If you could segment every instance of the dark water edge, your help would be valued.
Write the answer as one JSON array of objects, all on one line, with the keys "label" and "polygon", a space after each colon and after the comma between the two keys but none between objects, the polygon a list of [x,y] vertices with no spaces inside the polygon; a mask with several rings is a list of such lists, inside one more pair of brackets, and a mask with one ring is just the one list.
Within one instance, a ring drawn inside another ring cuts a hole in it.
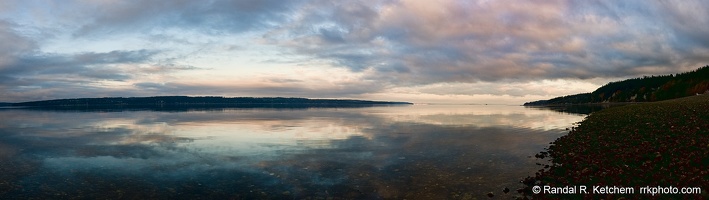
[{"label": "dark water edge", "polygon": [[586,115],[605,109],[613,107],[623,106],[627,105],[638,104],[636,103],[599,103],[597,104],[581,104],[561,105],[557,105],[535,106],[524,106],[525,108],[545,110],[549,110],[558,112],[574,114],[581,114]]},{"label": "dark water edge", "polygon": [[411,106],[408,104],[205,104],[201,105],[102,105],[80,106],[12,106],[0,107],[0,109],[20,109],[27,110],[50,111],[81,112],[113,112],[136,111],[178,112],[201,111],[220,111],[240,109],[281,109],[285,110],[292,109],[304,109],[327,108],[357,108],[380,107],[390,107]]},{"label": "dark water edge", "polygon": [[[513,198],[515,189],[522,186],[518,180],[536,172],[535,159],[529,157],[563,133],[562,128],[540,129],[535,123],[541,119],[568,116],[549,112],[516,110],[506,112],[473,109],[462,113],[460,108],[437,111],[409,111],[423,107],[377,107],[373,108],[260,109],[175,112],[135,111],[113,112],[77,112],[13,109],[0,111],[0,116],[5,120],[0,123],[0,180],[0,198],[5,199],[136,199],[328,199],[463,199],[486,198],[485,193],[494,192],[498,198]],[[501,190],[506,187],[514,191],[504,195]],[[323,136],[297,136],[315,133]],[[270,135],[277,139],[258,139]],[[247,137],[243,141],[232,137]]]}]

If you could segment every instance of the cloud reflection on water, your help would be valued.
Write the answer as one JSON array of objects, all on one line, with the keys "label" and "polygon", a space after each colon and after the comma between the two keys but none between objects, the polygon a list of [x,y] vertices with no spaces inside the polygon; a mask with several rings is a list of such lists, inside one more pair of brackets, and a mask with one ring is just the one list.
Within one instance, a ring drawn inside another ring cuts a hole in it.
[{"label": "cloud reflection on water", "polygon": [[[167,112],[136,111],[124,112],[63,112],[16,110],[0,110],[0,132],[0,157],[3,161],[0,186],[0,197],[88,197],[111,198],[115,195],[145,198],[155,197],[276,198],[291,197],[404,198],[420,197],[443,198],[481,197],[485,193],[506,187],[517,188],[516,181],[536,171],[535,160],[528,158],[565,132],[561,130],[584,116],[507,106],[438,106],[383,107],[338,109],[246,109],[215,111]],[[97,186],[87,190],[86,185]]]}]

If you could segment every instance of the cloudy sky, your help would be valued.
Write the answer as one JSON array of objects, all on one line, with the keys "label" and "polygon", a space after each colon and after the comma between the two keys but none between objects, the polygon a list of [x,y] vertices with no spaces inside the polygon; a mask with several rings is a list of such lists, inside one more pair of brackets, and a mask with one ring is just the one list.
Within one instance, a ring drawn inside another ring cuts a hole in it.
[{"label": "cloudy sky", "polygon": [[607,82],[646,75],[675,73],[692,70],[709,63],[709,1],[667,1],[523,0],[517,1],[469,0],[360,0],[333,1],[327,0],[147,0],[17,0],[0,0],[0,101],[13,102],[59,98],[174,95],[271,96],[326,98],[344,98],[451,103],[496,103],[517,104],[529,101],[591,91]]}]

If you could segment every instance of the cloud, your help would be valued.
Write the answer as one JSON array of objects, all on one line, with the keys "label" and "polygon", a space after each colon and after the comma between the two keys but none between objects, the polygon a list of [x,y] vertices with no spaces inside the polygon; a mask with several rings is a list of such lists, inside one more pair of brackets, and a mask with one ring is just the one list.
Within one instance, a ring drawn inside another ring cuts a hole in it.
[{"label": "cloud", "polygon": [[15,62],[6,63],[0,71],[5,74],[18,77],[50,75],[54,77],[64,76],[79,77],[92,79],[125,80],[132,76],[126,71],[112,65],[128,65],[146,62],[158,52],[143,50],[137,51],[115,51],[103,53],[94,53],[94,52],[69,55],[45,54],[39,53],[17,56]]},{"label": "cloud", "polygon": [[[333,65],[344,67],[356,72],[371,68],[379,72],[374,79],[384,80],[388,77],[397,77],[393,83],[428,84],[451,82],[502,82],[512,80],[564,79],[588,79],[600,77],[620,77],[644,75],[648,73],[665,73],[678,72],[700,66],[706,59],[685,63],[679,51],[684,47],[674,41],[676,30],[681,35],[688,35],[691,41],[705,39],[702,29],[696,30],[689,28],[702,24],[700,20],[690,20],[690,16],[699,18],[707,13],[701,9],[693,9],[688,13],[683,12],[687,7],[698,8],[707,6],[681,4],[667,8],[663,5],[621,3],[617,4],[601,1],[522,1],[513,3],[494,1],[457,1],[453,0],[432,2],[403,0],[374,3],[370,1],[353,1],[334,3],[320,7],[315,11],[309,7],[300,10],[298,19],[278,30],[266,35],[276,44],[293,48],[302,53],[325,59],[333,60]],[[655,24],[657,12],[662,12],[670,8],[670,17],[667,27]],[[319,0],[310,3],[320,5]]]},{"label": "cloud", "polygon": [[[563,4],[538,4],[503,7],[507,4],[483,5],[476,5],[451,1],[431,3],[418,1],[403,1],[373,6],[368,2],[350,2],[332,5],[329,11],[312,12],[306,9],[301,13],[304,17],[287,27],[287,34],[296,35],[279,44],[292,47],[303,53],[334,60],[337,65],[347,67],[354,71],[361,71],[368,68],[373,68],[382,73],[377,75],[384,77],[398,76],[397,81],[402,81],[423,84],[450,81],[473,82],[482,80],[493,81],[508,78],[525,78],[529,73],[520,73],[536,66],[525,65],[529,59],[516,53],[524,43],[516,44],[513,40],[528,40],[526,45],[534,45],[531,40],[551,40],[564,34],[564,30],[553,27],[561,21],[553,16],[562,12]],[[548,11],[550,15],[534,16],[530,16],[538,10]],[[548,71],[541,67],[536,67],[538,76]],[[495,22],[498,17],[505,18],[507,24]],[[525,6],[535,6],[541,9],[524,9]],[[366,15],[359,15],[350,13],[369,13]],[[491,10],[503,10],[499,14]]]},{"label": "cloud", "polygon": [[662,15],[662,21],[668,25],[681,42],[685,42],[693,44],[698,44],[704,46],[709,45],[709,38],[705,36],[709,31],[709,27],[703,26],[696,26],[699,24],[705,24],[709,23],[709,13],[705,8],[709,7],[709,3],[702,1],[686,1],[673,3],[662,1],[657,1],[659,13]]},{"label": "cloud", "polygon": [[298,80],[274,80],[271,82],[262,82],[244,81],[232,83],[195,83],[173,82],[162,83],[148,82],[135,83],[134,86],[138,89],[154,94],[161,95],[206,95],[233,94],[228,96],[270,96],[293,97],[322,98],[331,98],[335,97],[342,98],[354,98],[364,94],[382,91],[385,86],[375,83],[341,81],[333,83],[322,83],[305,82]]},{"label": "cloud", "polygon": [[[589,83],[601,79],[605,80],[689,71],[709,63],[709,30],[706,26],[709,4],[701,1],[684,1],[680,3],[633,1],[578,0],[524,1],[505,2],[481,0],[473,1],[445,0],[432,2],[412,0],[350,1],[305,0],[287,1],[271,0],[147,1],[81,1],[77,0],[39,6],[34,2],[7,1],[0,16],[0,64],[2,93],[18,98],[16,91],[38,90],[34,94],[47,95],[59,91],[72,93],[70,89],[51,87],[57,84],[72,88],[87,87],[112,91],[121,90],[127,94],[170,93],[238,96],[242,95],[275,96],[360,97],[365,94],[392,92],[402,88],[430,94],[441,94],[442,90],[462,95],[492,95],[525,96],[525,89],[502,89],[543,81],[583,81]],[[274,70],[298,69],[298,74],[260,76],[272,65]],[[217,84],[209,82],[212,76],[232,76],[233,82]],[[317,70],[324,69],[345,69],[339,74],[326,74]],[[181,73],[192,69],[209,69],[214,72]],[[567,95],[558,90],[534,95]],[[340,78],[341,73],[355,78],[347,80]],[[461,89],[462,85],[479,88]],[[199,84],[192,80],[209,80]]]},{"label": "cloud", "polygon": [[89,19],[83,21],[75,35],[80,36],[120,32],[147,31],[173,28],[187,30],[198,30],[204,33],[214,34],[235,33],[274,26],[287,18],[287,14],[292,5],[296,5],[301,1],[257,0],[239,0],[235,1],[225,0],[193,1],[184,0],[132,1],[74,1],[72,6],[76,7],[85,12],[82,17]]},{"label": "cloud", "polygon": [[13,101],[36,100],[56,98],[95,97],[98,95],[103,96],[131,96],[142,93],[138,91],[131,92],[124,89],[113,88],[109,85],[104,85],[105,82],[126,82],[157,74],[170,74],[178,71],[200,69],[196,67],[154,61],[154,57],[161,52],[146,50],[127,51],[94,52],[71,54],[51,54],[29,49],[25,52],[0,54],[3,59],[0,65],[0,93],[5,101]]},{"label": "cloud", "polygon": [[35,50],[39,46],[34,41],[17,33],[16,29],[18,25],[4,20],[0,20],[0,41],[3,45],[0,46],[0,69],[3,69],[5,65],[9,63],[14,62],[16,56]]}]

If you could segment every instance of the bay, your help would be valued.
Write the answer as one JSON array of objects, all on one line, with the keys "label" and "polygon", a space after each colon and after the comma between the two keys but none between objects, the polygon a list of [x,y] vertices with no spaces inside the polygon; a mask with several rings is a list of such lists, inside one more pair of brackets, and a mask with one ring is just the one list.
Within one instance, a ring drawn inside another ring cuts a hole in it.
[{"label": "bay", "polygon": [[[0,109],[0,197],[29,199],[86,198],[117,199],[152,198],[177,199],[320,199],[333,198],[356,199],[463,199],[486,198],[489,191],[501,197],[518,195],[514,190],[523,186],[517,181],[541,169],[533,155],[541,151],[557,138],[567,133],[566,129],[583,119],[585,115],[505,105],[413,105],[401,106],[353,108],[268,108],[193,110],[167,112],[134,110],[78,111]],[[508,195],[501,191],[506,187],[512,190]]]}]

